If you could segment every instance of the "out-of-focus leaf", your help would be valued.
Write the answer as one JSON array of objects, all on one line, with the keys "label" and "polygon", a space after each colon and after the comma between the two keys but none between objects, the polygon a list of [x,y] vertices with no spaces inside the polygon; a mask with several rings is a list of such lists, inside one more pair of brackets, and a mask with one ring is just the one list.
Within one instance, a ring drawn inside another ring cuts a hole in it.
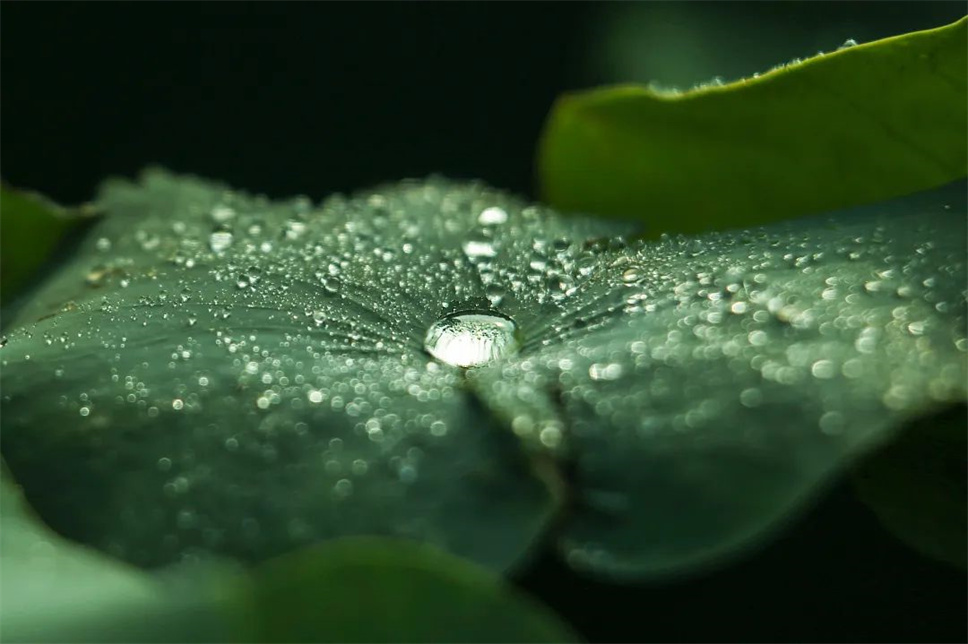
[{"label": "out-of-focus leaf", "polygon": [[345,539],[320,548],[312,548],[269,562],[250,575],[210,563],[179,566],[155,576],[58,537],[32,516],[5,467],[0,488],[0,639],[12,642],[170,642],[175,641],[462,642],[471,641],[526,642],[575,641],[575,636],[548,610],[476,566],[427,546],[386,539]]},{"label": "out-of-focus leaf", "polygon": [[888,198],[937,186],[965,176],[968,165],[966,114],[968,110],[967,18],[949,26],[890,38],[820,56],[729,85],[707,87],[683,93],[666,93],[644,87],[624,86],[563,95],[550,112],[538,150],[538,171],[543,199],[559,209],[633,218],[648,224],[650,233],[689,233],[760,224]]},{"label": "out-of-focus leaf", "polygon": [[575,634],[546,609],[496,577],[470,563],[423,544],[379,538],[348,538],[303,550],[263,564],[254,571],[249,621],[240,616],[240,622],[254,628],[254,639],[267,642],[576,642]]},{"label": "out-of-focus leaf", "polygon": [[886,528],[906,544],[930,558],[965,568],[968,554],[968,505],[966,461],[968,457],[968,438],[966,409],[964,405],[957,405],[943,412],[918,420],[892,441],[863,460],[853,472],[852,478],[859,498],[867,504]]},{"label": "out-of-focus leaf", "polygon": [[160,580],[86,547],[71,543],[51,531],[33,516],[4,465],[0,485],[0,640],[7,642],[121,642],[212,641],[227,633],[219,613],[213,609],[218,599],[217,577],[191,584],[188,593],[176,593]]},{"label": "out-of-focus leaf", "polygon": [[4,303],[9,302],[49,259],[62,238],[73,228],[94,215],[94,210],[89,207],[70,209],[63,207],[36,193],[14,189],[4,183],[0,183],[0,297]]}]

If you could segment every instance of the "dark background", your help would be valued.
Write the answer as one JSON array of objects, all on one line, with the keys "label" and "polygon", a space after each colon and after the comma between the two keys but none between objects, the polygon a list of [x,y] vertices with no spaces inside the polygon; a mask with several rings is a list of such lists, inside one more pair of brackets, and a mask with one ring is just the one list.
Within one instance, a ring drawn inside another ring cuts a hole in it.
[{"label": "dark background", "polygon": [[[150,162],[220,180],[277,198],[305,193],[317,200],[334,191],[352,191],[383,181],[438,172],[455,177],[475,177],[521,193],[532,194],[532,155],[541,124],[556,94],[608,82],[639,81],[686,87],[719,75],[728,80],[840,45],[847,37],[864,41],[952,22],[966,13],[965,2],[420,3],[246,2],[60,3],[7,1],[0,8],[1,175],[13,185],[36,189],[68,204],[90,198],[98,181],[110,174],[132,175]],[[592,641],[966,641],[966,575],[918,557],[885,533],[844,484],[764,550],[706,577],[632,589],[596,584],[567,573],[546,557],[520,582],[558,610]]]}]

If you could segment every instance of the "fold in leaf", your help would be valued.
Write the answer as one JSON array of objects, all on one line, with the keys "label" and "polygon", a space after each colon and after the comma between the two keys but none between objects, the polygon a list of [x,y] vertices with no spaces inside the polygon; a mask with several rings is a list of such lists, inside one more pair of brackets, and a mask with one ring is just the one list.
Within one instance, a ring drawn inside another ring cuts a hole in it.
[{"label": "fold in leaf", "polygon": [[885,199],[938,186],[965,176],[968,165],[965,143],[968,138],[968,72],[965,18],[952,25],[890,38],[826,54],[739,82],[672,94],[629,85],[562,96],[551,110],[539,145],[537,165],[543,200],[558,209],[638,219],[648,225],[650,233],[692,233],[754,225]]},{"label": "fold in leaf", "polygon": [[[889,438],[899,425],[966,399],[966,217],[937,208],[916,211],[901,204],[875,215],[857,213],[730,234],[670,239],[618,254],[599,279],[623,296],[626,304],[621,322],[469,374],[482,400],[511,425],[533,428],[532,434],[560,427],[566,446],[555,451],[569,460],[574,508],[559,537],[563,553],[574,566],[624,577],[656,577],[704,566],[757,543],[849,463]],[[920,459],[928,471],[940,464]]]},{"label": "fold in leaf", "polygon": [[[437,318],[462,308],[487,308],[491,295],[463,248],[485,205],[501,209],[511,220],[492,243],[530,254],[533,236],[547,232],[605,235],[614,228],[602,223],[574,225],[536,212],[523,218],[521,203],[479,186],[413,183],[349,201],[337,196],[317,211],[304,198],[278,204],[228,191],[225,186],[154,172],[146,173],[142,186],[113,181],[98,202],[109,214],[68,265],[41,290],[22,313],[2,352],[3,415],[2,450],[34,506],[57,530],[140,565],[155,566],[212,552],[254,562],[321,540],[348,535],[393,535],[423,540],[501,571],[517,561],[541,532],[554,504],[509,435],[463,393],[461,371],[433,361],[422,346],[427,329]],[[538,329],[537,317],[557,310],[551,299],[543,306],[531,299],[546,294],[543,284],[518,294],[508,293],[506,308],[524,328]]]}]

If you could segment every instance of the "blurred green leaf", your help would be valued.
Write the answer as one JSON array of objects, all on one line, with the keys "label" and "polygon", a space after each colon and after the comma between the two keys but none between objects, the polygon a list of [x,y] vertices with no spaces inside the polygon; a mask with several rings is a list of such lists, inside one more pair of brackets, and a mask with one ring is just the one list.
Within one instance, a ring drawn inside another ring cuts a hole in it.
[{"label": "blurred green leaf", "polygon": [[85,219],[94,215],[94,210],[87,206],[72,209],[66,208],[37,193],[15,189],[4,183],[0,183],[0,297],[5,304],[17,294],[51,256],[61,239],[72,229]]},{"label": "blurred green leaf", "polygon": [[412,642],[435,641],[513,641],[518,642],[575,641],[575,636],[552,613],[477,566],[429,547],[402,541],[367,538],[338,540],[320,548],[306,549],[262,565],[252,576],[210,563],[176,566],[154,576],[57,536],[33,516],[4,465],[0,492],[3,529],[0,533],[0,577],[3,601],[0,605],[0,640],[22,642],[319,641]]},{"label": "blurred green leaf", "polygon": [[968,433],[966,429],[966,406],[956,405],[938,414],[934,414],[911,425],[895,439],[862,461],[853,473],[853,481],[859,498],[870,507],[886,529],[908,545],[927,557],[963,568],[967,568],[966,553],[968,546],[968,484],[966,480],[966,454],[968,450]]},{"label": "blurred green leaf", "polygon": [[890,38],[820,56],[729,85],[705,87],[683,93],[668,93],[638,86],[621,86],[565,95],[554,105],[538,147],[538,171],[543,199],[559,209],[633,218],[649,222],[651,234],[700,231],[753,225],[889,198],[944,184],[967,174],[966,19],[952,25]]},{"label": "blurred green leaf", "polygon": [[374,538],[348,538],[299,551],[264,564],[254,573],[251,613],[257,640],[271,642],[555,642],[576,641],[576,636],[549,611],[482,568],[429,546],[401,540]]},{"label": "blurred green leaf", "polygon": [[0,485],[0,590],[0,640],[7,642],[118,642],[211,641],[223,632],[219,614],[210,608],[218,596],[216,583],[221,577],[211,577],[211,582],[197,583],[197,578],[181,575],[181,584],[191,587],[191,593],[175,592],[161,580],[88,548],[67,541],[51,531],[33,515],[4,465]]}]

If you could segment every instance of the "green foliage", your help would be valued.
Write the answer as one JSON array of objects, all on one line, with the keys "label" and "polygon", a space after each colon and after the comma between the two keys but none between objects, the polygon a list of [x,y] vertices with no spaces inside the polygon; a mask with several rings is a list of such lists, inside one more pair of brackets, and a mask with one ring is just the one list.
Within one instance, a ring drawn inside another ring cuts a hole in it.
[{"label": "green foliage", "polygon": [[36,193],[21,191],[0,182],[0,297],[4,303],[9,303],[48,260],[65,234],[94,214],[90,208],[67,209]]},{"label": "green foliage", "polygon": [[478,567],[425,546],[392,540],[348,539],[290,554],[248,573],[212,563],[178,566],[160,575],[133,569],[112,558],[64,540],[31,515],[5,467],[0,488],[3,529],[0,533],[0,588],[0,637],[7,642],[204,642],[227,641],[282,642],[518,642],[575,641],[575,636],[547,610]]},{"label": "green foliage", "polygon": [[[643,242],[635,225],[561,215],[475,183],[412,180],[314,206],[302,199],[274,203],[207,181],[154,169],[136,183],[111,179],[95,203],[107,215],[13,319],[2,355],[2,450],[35,509],[59,534],[115,555],[112,559],[54,534],[33,517],[4,471],[0,635],[21,641],[560,641],[574,639],[566,626],[491,575],[525,564],[534,544],[546,538],[578,570],[639,580],[705,568],[760,542],[835,477],[882,443],[856,474],[862,495],[888,527],[932,557],[959,563],[964,499],[931,464],[964,450],[965,433],[948,422],[891,441],[900,426],[966,401],[965,212],[906,202],[897,206],[734,232]],[[948,27],[855,47],[730,86],[671,96],[631,87],[563,98],[548,122],[540,164],[546,195],[561,207],[647,219],[654,232],[693,232],[761,223],[934,186],[965,174],[965,20]],[[42,263],[71,221],[58,206],[3,190],[3,295],[8,296]],[[427,348],[427,330],[456,315],[485,311],[512,322],[513,337],[490,362],[450,362]],[[151,575],[116,560],[148,567],[196,561]]]},{"label": "green foliage", "polygon": [[884,199],[938,186],[964,176],[968,162],[964,141],[968,140],[968,69],[966,63],[966,18],[951,25],[860,45],[795,63],[751,79],[674,94],[634,85],[594,90],[561,96],[549,115],[538,150],[538,170],[543,199],[559,209],[631,218],[644,222],[652,236],[756,225]]},{"label": "green foliage", "polygon": [[[607,221],[562,216],[478,184],[410,181],[312,207],[301,200],[273,203],[205,181],[153,170],[139,184],[111,181],[97,202],[109,214],[15,320],[3,351],[2,451],[38,510],[57,530],[143,566],[157,566],[204,552],[254,563],[338,536],[389,535],[427,542],[500,572],[521,564],[538,538],[550,538],[573,566],[606,575],[649,578],[701,568],[757,543],[857,457],[910,419],[965,398],[965,212],[899,204],[902,215],[883,209],[750,231],[627,243]],[[516,324],[521,350],[469,370],[435,359],[426,350],[427,331],[442,317],[467,310],[491,310]]]},{"label": "green foliage", "polygon": [[250,610],[258,616],[250,631],[240,633],[240,638],[268,642],[573,642],[576,636],[552,614],[478,567],[425,545],[382,539],[357,538],[337,541],[295,553],[262,565],[254,574]]},{"label": "green foliage", "polygon": [[0,537],[0,640],[16,642],[115,642],[138,641],[150,642],[179,640],[204,641],[210,639],[209,623],[192,612],[193,621],[188,625],[184,618],[171,620],[186,608],[166,592],[162,585],[145,573],[88,548],[65,540],[52,532],[31,514],[5,466],[0,491],[0,517],[2,524]]},{"label": "green foliage", "polygon": [[966,407],[959,405],[919,420],[886,445],[862,461],[851,475],[860,499],[868,504],[885,527],[902,541],[930,558],[965,569],[968,540],[968,500],[966,474],[966,455],[968,451],[968,433],[966,429]]}]

